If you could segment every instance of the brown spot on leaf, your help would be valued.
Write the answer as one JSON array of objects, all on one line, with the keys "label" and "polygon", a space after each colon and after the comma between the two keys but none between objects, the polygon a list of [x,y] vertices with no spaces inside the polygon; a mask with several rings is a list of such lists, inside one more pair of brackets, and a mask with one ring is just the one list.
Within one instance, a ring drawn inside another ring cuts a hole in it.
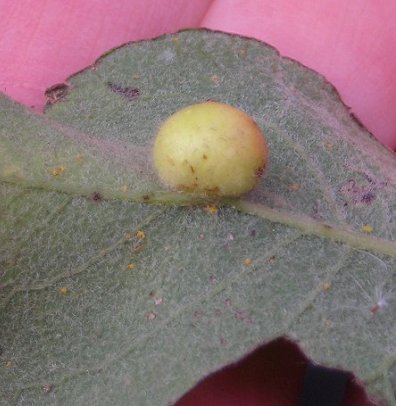
[{"label": "brown spot on leaf", "polygon": [[96,203],[101,202],[103,199],[102,195],[98,192],[94,192],[89,196],[89,200]]},{"label": "brown spot on leaf", "polygon": [[213,215],[217,214],[219,209],[218,208],[215,204],[208,204],[202,209],[207,213]]},{"label": "brown spot on leaf", "polygon": [[51,105],[57,103],[67,95],[69,90],[69,86],[67,84],[63,83],[58,83],[48,88],[45,92],[45,96],[47,100],[45,105]]},{"label": "brown spot on leaf", "polygon": [[245,48],[241,48],[240,50],[239,48],[238,54],[240,58],[245,58],[247,54],[247,50]]},{"label": "brown spot on leaf", "polygon": [[267,262],[271,264],[275,262],[276,257],[277,256],[274,255],[270,256],[267,260]]},{"label": "brown spot on leaf", "polygon": [[251,258],[246,258],[243,262],[245,266],[249,266],[252,265],[252,261],[253,262]]},{"label": "brown spot on leaf", "polygon": [[134,99],[139,96],[140,96],[140,89],[127,86],[124,86],[112,83],[113,82],[108,82],[107,84],[113,92],[119,95],[124,97],[130,101]]},{"label": "brown spot on leaf", "polygon": [[365,204],[369,204],[373,202],[375,200],[376,196],[373,192],[366,192],[368,193],[364,193],[361,198],[361,202]]},{"label": "brown spot on leaf", "polygon": [[263,173],[264,175],[265,166],[258,168],[255,173],[255,176],[258,178],[262,177]]},{"label": "brown spot on leaf", "polygon": [[296,183],[294,183],[290,185],[289,189],[292,191],[297,192],[300,188],[301,187],[300,184]]},{"label": "brown spot on leaf", "polygon": [[211,285],[215,285],[217,282],[217,280],[215,276],[214,275],[210,275],[209,280]]},{"label": "brown spot on leaf", "polygon": [[324,291],[328,291],[332,286],[332,282],[329,280],[327,280],[323,282],[322,286],[322,290]]},{"label": "brown spot on leaf", "polygon": [[203,312],[200,310],[196,310],[193,315],[195,319],[199,320],[202,319],[203,316]]},{"label": "brown spot on leaf", "polygon": [[366,181],[358,183],[353,179],[348,180],[346,183],[339,188],[339,191],[345,196],[346,200],[351,202],[357,205],[370,205],[376,198],[379,191],[387,185],[381,183],[377,183],[372,179],[365,174]]},{"label": "brown spot on leaf", "polygon": [[49,393],[53,390],[54,386],[53,384],[45,384],[43,385],[42,385],[41,389],[42,389],[44,393]]}]

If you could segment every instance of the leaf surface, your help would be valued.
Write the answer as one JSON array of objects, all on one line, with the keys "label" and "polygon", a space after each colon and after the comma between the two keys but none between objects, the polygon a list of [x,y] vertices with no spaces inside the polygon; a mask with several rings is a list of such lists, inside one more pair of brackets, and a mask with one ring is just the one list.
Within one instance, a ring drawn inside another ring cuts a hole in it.
[{"label": "leaf surface", "polygon": [[[366,381],[372,393],[395,403],[396,373],[395,243],[396,165],[394,155],[376,142],[351,116],[334,89],[322,77],[291,60],[280,57],[274,49],[251,39],[205,31],[187,31],[154,40],[128,44],[103,56],[94,66],[71,77],[61,99],[47,108],[45,115],[36,115],[6,99],[0,98],[0,331],[1,338],[0,393],[4,403],[29,404],[167,404],[175,400],[203,376],[240,357],[263,342],[284,334],[299,341],[307,355],[317,362],[354,371],[359,378]],[[165,118],[183,106],[210,99],[229,103],[251,115],[266,134],[270,150],[270,167],[258,187],[241,201],[218,201],[216,215],[196,204],[196,198],[162,190],[151,166],[150,150],[156,130]]]}]

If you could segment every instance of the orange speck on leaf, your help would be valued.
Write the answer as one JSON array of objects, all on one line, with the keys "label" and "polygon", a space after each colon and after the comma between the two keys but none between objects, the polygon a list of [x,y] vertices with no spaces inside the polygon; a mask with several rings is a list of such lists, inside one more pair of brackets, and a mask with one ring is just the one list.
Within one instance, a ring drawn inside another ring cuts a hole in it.
[{"label": "orange speck on leaf", "polygon": [[330,281],[325,281],[322,286],[322,289],[325,291],[329,290],[331,288],[332,284],[332,282]]},{"label": "orange speck on leaf", "polygon": [[63,295],[67,295],[69,293],[69,289],[66,287],[63,287],[59,288],[59,293]]},{"label": "orange speck on leaf", "polygon": [[128,270],[132,270],[135,269],[135,264],[133,263],[129,263],[127,266]]},{"label": "orange speck on leaf", "polygon": [[136,233],[136,237],[139,239],[144,239],[145,237],[145,232],[142,230],[138,230]]},{"label": "orange speck on leaf", "polygon": [[247,266],[248,266],[252,265],[252,261],[253,262],[251,258],[246,258],[244,261],[244,265]]},{"label": "orange speck on leaf", "polygon": [[131,241],[133,237],[132,236],[130,233],[125,233],[124,235],[124,239],[127,241]]},{"label": "orange speck on leaf", "polygon": [[128,186],[127,185],[123,185],[121,188],[121,190],[124,194],[125,193],[128,191]]},{"label": "orange speck on leaf", "polygon": [[361,231],[365,233],[369,233],[368,234],[372,233],[374,229],[373,228],[371,225],[367,224],[366,224],[362,226]]},{"label": "orange speck on leaf", "polygon": [[10,361],[6,361],[5,366],[6,367],[8,368],[12,366],[12,362]]},{"label": "orange speck on leaf", "polygon": [[64,165],[60,165],[60,166],[53,169],[52,168],[51,175],[55,177],[56,176],[58,176],[62,174],[65,170],[66,169]]},{"label": "orange speck on leaf", "polygon": [[295,192],[299,190],[301,188],[300,184],[296,183],[292,183],[294,184],[291,184],[289,188],[290,190]]},{"label": "orange speck on leaf", "polygon": [[211,214],[213,215],[218,213],[218,208],[216,205],[212,204],[209,204],[204,207],[204,211],[209,214]]}]

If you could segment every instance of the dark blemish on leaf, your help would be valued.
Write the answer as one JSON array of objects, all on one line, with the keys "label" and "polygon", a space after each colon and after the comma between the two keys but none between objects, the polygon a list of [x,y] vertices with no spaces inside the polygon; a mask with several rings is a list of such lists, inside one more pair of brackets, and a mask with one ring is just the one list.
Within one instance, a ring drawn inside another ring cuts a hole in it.
[{"label": "dark blemish on leaf", "polygon": [[250,231],[250,235],[251,237],[255,237],[256,235],[256,230],[254,229]]},{"label": "dark blemish on leaf", "polygon": [[[372,178],[365,174],[364,175],[365,179],[368,184],[358,184],[355,180],[351,179],[339,188],[339,191],[345,196],[344,200],[351,203],[358,205],[369,205],[375,200],[377,196],[377,192],[387,186],[380,183],[376,183]],[[343,206],[346,206],[345,202]]]},{"label": "dark blemish on leaf", "polygon": [[102,195],[98,192],[94,192],[89,196],[89,200],[96,203],[99,202],[101,202],[103,199]]},{"label": "dark blemish on leaf", "polygon": [[327,230],[331,230],[333,227],[327,224],[323,224],[323,228]]},{"label": "dark blemish on leaf", "polygon": [[370,313],[374,315],[375,314],[379,311],[381,306],[379,305],[381,304],[376,303],[378,304],[373,305],[370,309]]},{"label": "dark blemish on leaf", "polygon": [[356,184],[355,180],[351,179],[350,180],[349,179],[345,188],[346,191],[349,192],[355,191],[356,185]]},{"label": "dark blemish on leaf", "polygon": [[43,385],[42,385],[41,389],[42,389],[44,393],[49,393],[53,390],[54,386],[53,384],[45,384]]},{"label": "dark blemish on leaf", "polygon": [[258,178],[262,177],[263,174],[265,169],[265,166],[258,168],[255,173],[255,176]]},{"label": "dark blemish on leaf", "polygon": [[213,285],[217,283],[217,280],[215,276],[214,275],[210,275],[209,280],[211,285]]},{"label": "dark blemish on leaf", "polygon": [[46,103],[47,107],[48,105],[52,105],[56,103],[62,99],[68,94],[69,87],[70,86],[64,83],[59,83],[52,86],[45,90]]},{"label": "dark blemish on leaf", "polygon": [[144,200],[142,201],[146,201],[150,200],[150,196],[148,195],[143,195],[142,199]]},{"label": "dark blemish on leaf", "polygon": [[[195,170],[193,166],[191,165],[190,164],[190,169],[192,173],[195,173]],[[196,179],[197,179],[197,178],[196,177]]]},{"label": "dark blemish on leaf", "polygon": [[202,319],[203,315],[203,312],[200,310],[196,310],[194,313],[194,318],[198,320]]},{"label": "dark blemish on leaf", "polygon": [[136,98],[141,94],[139,89],[127,86],[123,86],[115,84],[111,82],[108,82],[107,84],[113,92],[119,95],[124,97],[130,101]]},{"label": "dark blemish on leaf", "polygon": [[275,262],[276,256],[274,255],[272,256],[270,256],[267,260],[268,263],[272,263]]},{"label": "dark blemish on leaf", "polygon": [[365,178],[366,178],[369,183],[373,184],[374,183],[375,185],[375,181],[368,175],[364,173],[365,174],[363,174]]},{"label": "dark blemish on leaf", "polygon": [[369,204],[375,200],[376,196],[373,192],[368,192],[364,194],[363,194],[361,198],[361,202],[367,204]]},{"label": "dark blemish on leaf", "polygon": [[208,159],[206,153],[205,155],[204,153],[202,158],[205,160],[207,160]]}]

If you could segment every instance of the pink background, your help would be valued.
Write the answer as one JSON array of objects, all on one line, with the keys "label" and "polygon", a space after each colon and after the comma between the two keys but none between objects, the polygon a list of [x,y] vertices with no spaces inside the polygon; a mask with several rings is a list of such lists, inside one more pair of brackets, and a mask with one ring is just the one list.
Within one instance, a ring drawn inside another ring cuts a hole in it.
[{"label": "pink background", "polygon": [[128,41],[149,38],[188,27],[203,27],[250,36],[267,42],[279,49],[282,54],[293,58],[325,75],[338,89],[344,101],[375,136],[392,148],[396,148],[396,3],[392,0],[320,0],[149,0],[100,0],[26,0],[19,2],[8,0],[0,0],[0,89],[12,98],[38,110],[42,109],[44,102],[43,90],[55,83],[62,82],[71,74],[94,62],[103,52]]}]

